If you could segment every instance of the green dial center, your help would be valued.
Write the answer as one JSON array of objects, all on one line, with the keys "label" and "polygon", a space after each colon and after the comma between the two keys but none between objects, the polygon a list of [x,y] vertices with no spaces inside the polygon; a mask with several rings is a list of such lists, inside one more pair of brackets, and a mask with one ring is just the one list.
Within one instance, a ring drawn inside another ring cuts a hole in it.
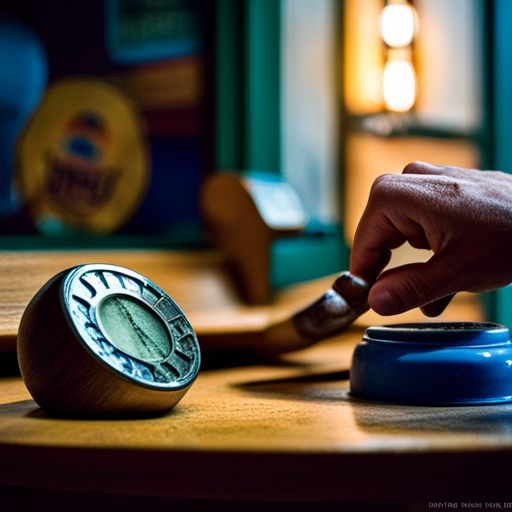
[{"label": "green dial center", "polygon": [[105,334],[113,345],[127,354],[141,360],[151,362],[164,360],[170,355],[172,343],[169,331],[161,318],[143,302],[129,296],[128,295],[111,295],[102,300],[98,307],[97,313]]}]

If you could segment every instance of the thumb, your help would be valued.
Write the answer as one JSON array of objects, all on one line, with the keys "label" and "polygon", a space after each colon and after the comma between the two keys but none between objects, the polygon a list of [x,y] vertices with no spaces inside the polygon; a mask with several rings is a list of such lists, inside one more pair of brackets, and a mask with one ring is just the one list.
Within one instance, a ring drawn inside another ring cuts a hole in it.
[{"label": "thumb", "polygon": [[[399,314],[417,307],[421,307],[447,297],[445,305],[449,302],[448,296],[458,290],[454,286],[453,274],[449,272],[450,266],[439,257],[433,256],[428,262],[410,264],[388,270],[383,273],[372,287],[369,293],[368,300],[370,307],[379,314],[385,316]],[[439,308],[441,313],[443,308]]]}]

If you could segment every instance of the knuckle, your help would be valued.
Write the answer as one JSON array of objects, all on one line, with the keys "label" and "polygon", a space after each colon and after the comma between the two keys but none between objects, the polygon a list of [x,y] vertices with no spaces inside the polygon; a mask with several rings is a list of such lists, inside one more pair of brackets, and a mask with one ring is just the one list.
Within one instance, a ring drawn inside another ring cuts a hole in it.
[{"label": "knuckle", "polygon": [[402,172],[404,174],[417,174],[420,168],[424,165],[423,162],[417,161],[415,161],[410,163],[405,166]]},{"label": "knuckle", "polygon": [[385,174],[377,177],[374,181],[371,187],[370,196],[376,198],[386,197],[391,189],[395,187],[393,184],[396,178],[396,175],[389,174]]}]

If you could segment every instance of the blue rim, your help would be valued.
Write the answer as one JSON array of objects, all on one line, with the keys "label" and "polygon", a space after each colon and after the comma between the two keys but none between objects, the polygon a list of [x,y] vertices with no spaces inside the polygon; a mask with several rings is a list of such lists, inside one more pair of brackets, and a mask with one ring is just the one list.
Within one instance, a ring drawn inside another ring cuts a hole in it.
[{"label": "blue rim", "polygon": [[458,405],[486,405],[512,402],[512,345],[508,328],[498,324],[470,322],[434,323],[402,324],[371,327],[367,329],[363,338],[354,352],[350,377],[351,397],[378,402],[411,405],[445,406]]},{"label": "blue rim", "polygon": [[507,327],[501,324],[478,322],[425,322],[423,323],[409,323],[369,327],[365,332],[363,340],[377,342],[394,342],[407,343],[412,347],[418,344],[425,344],[459,346],[472,345],[492,345],[510,342],[510,335]]}]

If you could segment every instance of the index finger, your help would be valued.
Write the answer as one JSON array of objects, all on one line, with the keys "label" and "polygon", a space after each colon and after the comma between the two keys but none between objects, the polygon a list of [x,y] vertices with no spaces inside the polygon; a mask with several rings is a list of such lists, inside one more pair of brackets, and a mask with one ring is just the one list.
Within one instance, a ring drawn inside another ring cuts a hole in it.
[{"label": "index finger", "polygon": [[398,247],[406,241],[406,237],[395,225],[388,214],[387,206],[389,202],[388,193],[388,182],[395,175],[387,175],[377,178],[373,185],[368,203],[359,222],[354,238],[351,254],[350,265],[351,273],[362,278],[369,283],[373,283],[388,263],[391,257],[391,249]]}]

